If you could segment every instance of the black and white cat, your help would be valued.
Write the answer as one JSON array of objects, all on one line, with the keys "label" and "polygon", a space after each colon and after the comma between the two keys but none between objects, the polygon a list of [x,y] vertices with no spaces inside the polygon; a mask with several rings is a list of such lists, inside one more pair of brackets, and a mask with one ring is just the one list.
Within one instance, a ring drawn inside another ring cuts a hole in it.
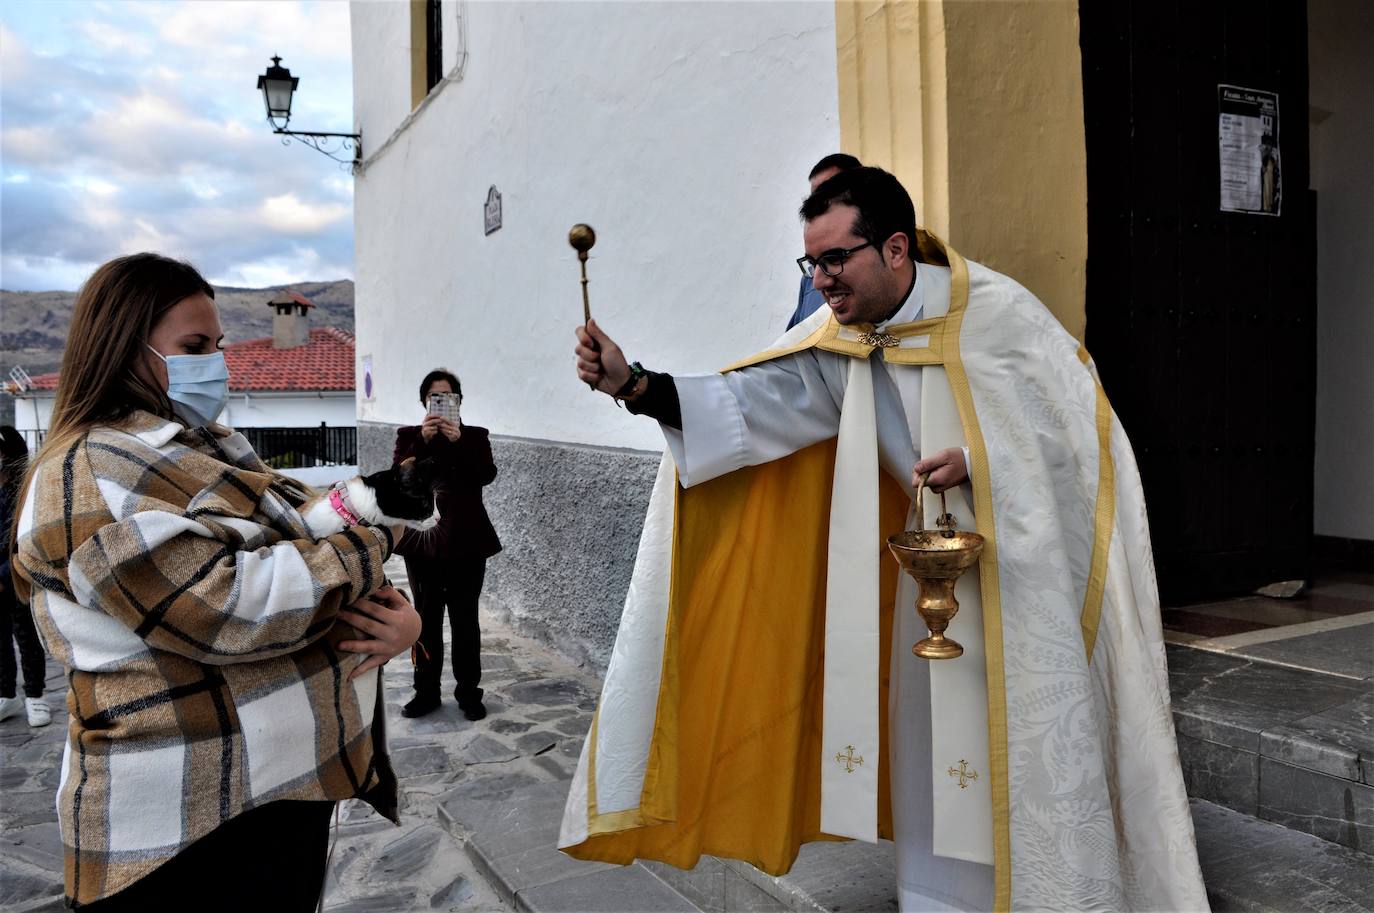
[{"label": "black and white cat", "polygon": [[402,525],[422,532],[436,526],[438,514],[435,498],[437,467],[432,459],[416,460],[412,458],[390,469],[341,481],[327,491],[301,505],[300,512],[313,536],[318,539],[335,534],[360,523],[375,525]]}]

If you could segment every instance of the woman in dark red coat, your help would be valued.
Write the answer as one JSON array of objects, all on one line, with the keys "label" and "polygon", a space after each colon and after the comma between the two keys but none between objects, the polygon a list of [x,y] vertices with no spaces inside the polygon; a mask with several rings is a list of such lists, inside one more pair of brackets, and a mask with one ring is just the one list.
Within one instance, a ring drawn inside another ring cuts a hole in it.
[{"label": "woman in dark red coat", "polygon": [[[421,425],[398,428],[393,465],[411,457],[436,459],[440,467],[436,501],[440,516],[437,527],[422,533],[407,531],[395,550],[404,556],[416,606],[423,624],[416,652],[414,679],[415,697],[402,709],[405,717],[420,717],[440,706],[440,681],[443,663],[442,630],[446,605],[450,624],[456,699],[468,720],[482,719],[487,713],[482,701],[478,602],[484,578],[486,560],[502,549],[482,502],[482,488],[494,480],[496,473],[487,430],[429,413]],[[440,369],[428,373],[420,385],[420,403],[428,405],[431,393],[453,393],[461,399],[460,380],[448,370]]]}]

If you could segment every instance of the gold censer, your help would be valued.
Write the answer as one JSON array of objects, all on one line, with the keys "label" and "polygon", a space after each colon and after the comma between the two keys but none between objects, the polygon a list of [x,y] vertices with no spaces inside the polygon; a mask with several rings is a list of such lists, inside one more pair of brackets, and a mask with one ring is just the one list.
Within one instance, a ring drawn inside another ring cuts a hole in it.
[{"label": "gold censer", "polygon": [[943,634],[959,608],[954,593],[956,581],[982,554],[985,538],[976,533],[957,530],[955,518],[946,510],[945,495],[941,493],[941,511],[934,531],[924,529],[923,491],[927,486],[929,472],[919,478],[915,509],[917,528],[888,537],[888,546],[903,569],[915,579],[919,589],[915,608],[931,633],[912,647],[914,655],[928,659],[952,659],[964,654],[963,646]]}]

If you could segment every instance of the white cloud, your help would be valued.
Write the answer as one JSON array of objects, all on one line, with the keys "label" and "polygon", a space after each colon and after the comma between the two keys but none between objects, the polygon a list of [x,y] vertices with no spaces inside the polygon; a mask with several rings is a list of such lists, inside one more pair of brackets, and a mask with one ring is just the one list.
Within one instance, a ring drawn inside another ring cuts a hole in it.
[{"label": "white cloud", "polygon": [[206,201],[213,200],[222,196],[222,190],[207,180],[196,176],[185,176],[183,182],[189,191],[198,199]]},{"label": "white cloud", "polygon": [[52,162],[54,156],[62,147],[57,128],[49,126],[27,126],[23,127],[7,127],[0,134],[0,150],[3,150],[3,158],[9,162],[17,161],[31,163]]},{"label": "white cloud", "polygon": [[328,179],[324,182],[325,186],[342,196],[350,198],[354,197],[355,186],[352,179],[340,176],[336,176]]},{"label": "white cloud", "polygon": [[75,176],[67,182],[73,188],[100,197],[110,197],[121,191],[119,186],[110,182],[97,177],[85,176]]},{"label": "white cloud", "polygon": [[76,23],[76,31],[88,42],[104,51],[142,58],[150,56],[153,49],[153,44],[149,36],[115,26],[108,22],[94,22],[87,21]]},{"label": "white cloud", "polygon": [[258,53],[262,43],[286,42],[292,52],[329,56],[338,54],[337,42],[340,35],[348,39],[349,19],[348,4],[343,2],[282,2],[278,0],[234,0],[230,2],[202,0],[198,2],[178,4],[171,14],[159,16],[158,36],[164,41],[198,50],[205,49],[207,35],[223,36],[217,50],[223,57],[238,58]]},{"label": "white cloud", "polygon": [[313,204],[302,201],[292,192],[266,199],[261,206],[260,213],[263,224],[272,229],[289,234],[311,234],[350,216],[350,208],[341,204]]},{"label": "white cloud", "polygon": [[292,249],[288,255],[261,259],[250,264],[245,264],[232,271],[207,277],[213,285],[222,286],[257,287],[284,285],[300,281],[306,277],[319,279],[350,276],[351,272],[345,264],[333,262],[324,257],[313,247],[299,246]]},{"label": "white cloud", "polygon": [[0,137],[0,176],[4,189],[4,218],[0,225],[0,271],[8,288],[75,288],[99,262],[134,250],[153,249],[188,259],[217,280],[242,285],[352,276],[352,182],[334,163],[298,143],[285,149],[265,124],[255,79],[275,52],[304,79],[293,127],[339,131],[352,122],[348,3],[339,2],[172,0],[102,2],[32,3],[0,25],[0,101],[4,116]]},{"label": "white cloud", "polygon": [[29,67],[31,56],[26,45],[19,36],[4,24],[0,22],[0,49],[4,49],[0,56],[0,76],[5,80],[17,79],[24,76]]}]

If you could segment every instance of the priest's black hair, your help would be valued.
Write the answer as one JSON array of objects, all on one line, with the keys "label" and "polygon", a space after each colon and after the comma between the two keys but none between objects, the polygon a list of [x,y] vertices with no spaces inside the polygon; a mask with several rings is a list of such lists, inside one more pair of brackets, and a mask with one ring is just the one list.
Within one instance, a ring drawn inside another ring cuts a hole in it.
[{"label": "priest's black hair", "polygon": [[893,175],[878,167],[864,166],[838,173],[820,185],[801,206],[800,215],[805,222],[810,222],[827,212],[834,203],[854,206],[858,211],[852,231],[878,248],[895,233],[904,233],[908,239],[909,255],[915,259],[916,225],[914,207],[907,191]]},{"label": "priest's black hair", "polygon": [[457,376],[445,368],[439,368],[430,372],[425,376],[420,385],[420,401],[422,405],[427,404],[428,397],[431,386],[438,381],[443,380],[449,383],[453,392],[458,395],[461,401],[462,395],[461,386]]},{"label": "priest's black hair", "polygon": [[808,180],[814,179],[816,175],[826,170],[835,169],[839,171],[846,171],[862,167],[862,162],[855,156],[844,153],[833,153],[822,158],[814,165],[808,175]]}]

